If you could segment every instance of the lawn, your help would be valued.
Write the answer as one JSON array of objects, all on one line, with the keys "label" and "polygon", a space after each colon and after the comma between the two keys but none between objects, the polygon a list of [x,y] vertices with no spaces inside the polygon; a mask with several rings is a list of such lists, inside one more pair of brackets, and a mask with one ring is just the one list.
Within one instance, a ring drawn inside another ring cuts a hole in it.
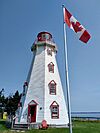
[{"label": "lawn", "polygon": [[91,122],[87,121],[83,122],[85,121],[81,122],[83,121],[75,121],[74,124],[73,133],[100,133],[100,120],[99,122],[95,121],[89,121]]},{"label": "lawn", "polygon": [[[85,121],[86,122],[82,121],[74,121],[73,124],[73,133],[100,133],[100,120],[99,122],[95,121],[92,122],[91,120],[91,122]],[[65,128],[50,128],[46,130],[41,130],[35,129],[27,131],[24,132],[27,133],[69,133],[69,130]],[[12,133],[10,132],[15,133],[15,131],[11,131],[11,130],[6,128],[5,126],[5,122],[4,121],[0,121],[0,133]]]}]

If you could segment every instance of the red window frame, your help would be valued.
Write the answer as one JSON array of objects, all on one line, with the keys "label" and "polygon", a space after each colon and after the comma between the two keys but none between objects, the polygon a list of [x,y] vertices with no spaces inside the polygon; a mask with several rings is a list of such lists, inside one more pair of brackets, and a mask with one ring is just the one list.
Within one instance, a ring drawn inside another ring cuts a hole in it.
[{"label": "red window frame", "polygon": [[56,85],[57,85],[55,81],[53,79],[49,84],[49,94],[52,95],[56,95]]},{"label": "red window frame", "polygon": [[51,118],[54,119],[59,119],[59,106],[57,102],[55,101],[50,105],[51,113]]},{"label": "red window frame", "polygon": [[48,65],[48,68],[49,72],[54,73],[54,65],[51,61]]}]

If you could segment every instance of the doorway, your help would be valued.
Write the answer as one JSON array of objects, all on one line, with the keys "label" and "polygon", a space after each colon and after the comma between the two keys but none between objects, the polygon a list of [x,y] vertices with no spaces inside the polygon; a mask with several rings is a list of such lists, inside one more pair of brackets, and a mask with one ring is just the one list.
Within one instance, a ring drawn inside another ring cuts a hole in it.
[{"label": "doorway", "polygon": [[35,122],[36,122],[36,111],[37,105],[33,100],[30,104],[29,102],[28,109],[28,115],[30,123]]}]

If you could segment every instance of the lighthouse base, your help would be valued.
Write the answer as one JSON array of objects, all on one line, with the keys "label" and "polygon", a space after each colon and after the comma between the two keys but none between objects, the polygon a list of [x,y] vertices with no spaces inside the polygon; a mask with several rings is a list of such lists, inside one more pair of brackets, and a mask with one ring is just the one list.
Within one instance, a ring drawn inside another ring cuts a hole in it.
[{"label": "lighthouse base", "polygon": [[[52,124],[53,125],[48,125],[48,128],[68,128],[68,125],[67,124],[63,125],[65,124],[60,125]],[[41,125],[41,123],[30,123],[28,127],[30,129],[39,129],[39,128]]]},{"label": "lighthouse base", "polygon": [[[25,123],[16,122],[13,124],[18,125],[28,125],[29,128],[32,128],[37,129],[41,126],[42,122],[40,122],[28,123],[29,122]],[[54,127],[59,128],[68,128],[69,127],[68,124],[51,124],[47,123],[48,127],[53,128],[53,127],[56,128]]]},{"label": "lighthouse base", "polygon": [[[19,123],[20,124],[15,124],[13,125],[13,129],[25,129],[23,128],[28,129],[39,129],[41,127],[41,123],[29,123],[25,124]],[[68,124],[58,124],[60,125],[56,124],[48,124],[48,128],[69,128]]]}]

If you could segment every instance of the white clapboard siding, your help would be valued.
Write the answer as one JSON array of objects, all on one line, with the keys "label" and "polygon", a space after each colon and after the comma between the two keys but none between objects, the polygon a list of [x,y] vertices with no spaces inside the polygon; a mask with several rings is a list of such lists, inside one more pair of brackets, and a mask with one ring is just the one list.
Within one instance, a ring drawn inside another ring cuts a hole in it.
[{"label": "white clapboard siding", "polygon": [[36,121],[40,121],[41,123],[41,119],[45,118],[44,117],[43,110],[40,111],[38,108],[40,107],[38,106],[43,107],[44,105],[44,94],[45,78],[45,54],[44,47],[42,46],[38,48],[36,54],[36,56],[35,56],[32,70],[29,82],[28,89],[25,100],[23,110],[21,116],[20,122],[25,123],[27,123],[27,118],[26,116],[24,120],[24,117],[22,117],[26,115],[27,117],[27,113],[28,111],[27,110],[29,102],[32,100],[36,101],[38,104]]}]

